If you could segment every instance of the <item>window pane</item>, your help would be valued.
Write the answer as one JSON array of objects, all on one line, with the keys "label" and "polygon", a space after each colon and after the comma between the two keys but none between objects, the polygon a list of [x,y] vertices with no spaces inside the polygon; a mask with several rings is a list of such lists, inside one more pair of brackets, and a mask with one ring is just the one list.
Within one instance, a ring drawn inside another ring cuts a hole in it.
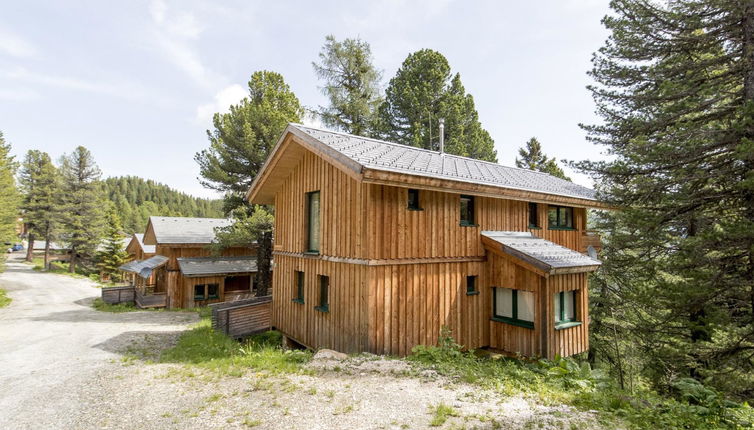
[{"label": "window pane", "polygon": [[499,288],[495,288],[496,300],[495,304],[496,316],[506,317],[511,318],[513,317],[512,306],[512,290],[507,288],[501,288],[497,287]]},{"label": "window pane", "polygon": [[518,313],[517,318],[520,320],[532,322],[534,321],[534,296],[533,292],[530,292],[518,290],[517,293],[517,297]]},{"label": "window pane", "polygon": [[476,290],[476,276],[467,276],[467,292],[475,292]]},{"label": "window pane", "polygon": [[535,203],[529,203],[529,226],[531,226],[535,227],[539,226],[538,215],[538,205]]},{"label": "window pane", "polygon": [[561,301],[561,294],[556,292],[553,296],[554,311],[555,321],[556,323],[561,321],[561,305],[560,307]]},{"label": "window pane", "polygon": [[575,312],[574,305],[575,291],[569,291],[564,293],[564,314],[565,320],[571,321],[575,319]]},{"label": "window pane", "polygon": [[415,189],[409,189],[408,192],[408,208],[413,209],[420,209],[419,202],[419,190]]},{"label": "window pane", "polygon": [[573,226],[573,208],[568,207],[570,208],[566,208],[564,221],[562,221],[564,227],[572,228]]},{"label": "window pane", "polygon": [[328,298],[329,290],[329,276],[320,276],[320,306],[327,306],[329,302],[329,296]]},{"label": "window pane", "polygon": [[194,300],[204,300],[205,289],[205,285],[204,284],[194,285]]},{"label": "window pane", "polygon": [[469,199],[465,198],[466,197],[461,197],[460,202],[460,218],[461,222],[467,222],[468,224],[469,216]]},{"label": "window pane", "polygon": [[208,284],[207,287],[208,293],[208,297],[211,298],[217,298],[218,296],[219,288],[219,284]]},{"label": "window pane", "polygon": [[309,209],[308,230],[309,235],[308,240],[308,251],[319,251],[320,247],[320,192],[313,192],[309,194]]},{"label": "window pane", "polygon": [[548,207],[548,223],[549,227],[557,227],[557,207]]}]

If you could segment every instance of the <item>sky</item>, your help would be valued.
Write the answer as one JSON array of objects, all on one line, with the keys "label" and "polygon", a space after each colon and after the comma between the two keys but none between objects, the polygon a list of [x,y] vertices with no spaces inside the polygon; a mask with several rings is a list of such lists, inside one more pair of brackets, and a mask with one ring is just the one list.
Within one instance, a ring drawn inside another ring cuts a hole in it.
[{"label": "sky", "polygon": [[[133,175],[155,180],[198,197],[220,197],[200,184],[194,154],[208,146],[207,134],[213,112],[223,112],[246,95],[249,76],[256,70],[272,70],[282,74],[303,105],[313,109],[326,104],[312,66],[328,34],[340,39],[358,37],[371,44],[375,65],[382,70],[385,86],[408,54],[427,47],[446,55],[453,73],[458,72],[466,89],[474,98],[482,126],[492,134],[500,163],[513,166],[517,150],[533,135],[539,139],[546,154],[568,160],[601,159],[603,149],[588,142],[578,124],[598,122],[588,86],[591,54],[601,47],[608,34],[599,21],[608,11],[607,0],[474,1],[428,0],[404,1],[238,1],[150,0],[119,2],[86,1],[0,0],[0,128],[19,160],[29,148],[47,151],[55,159],[82,144],[90,150],[105,176]],[[589,178],[565,169],[579,184],[592,185]]]}]

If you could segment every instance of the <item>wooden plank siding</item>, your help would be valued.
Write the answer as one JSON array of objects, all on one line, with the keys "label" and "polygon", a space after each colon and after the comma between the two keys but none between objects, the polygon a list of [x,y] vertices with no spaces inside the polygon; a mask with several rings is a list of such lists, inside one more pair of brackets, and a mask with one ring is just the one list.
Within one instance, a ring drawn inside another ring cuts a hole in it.
[{"label": "wooden plank siding", "polygon": [[[547,337],[547,343],[551,346],[551,350],[546,354],[548,358],[554,358],[555,355],[568,356],[587,351],[589,347],[589,328],[588,283],[588,273],[578,273],[552,276],[547,281],[547,291],[550,298],[548,302],[547,313],[549,317]],[[556,330],[554,322],[554,303],[552,298],[555,293],[562,291],[572,291],[576,291],[576,319],[581,322],[579,326]]]}]

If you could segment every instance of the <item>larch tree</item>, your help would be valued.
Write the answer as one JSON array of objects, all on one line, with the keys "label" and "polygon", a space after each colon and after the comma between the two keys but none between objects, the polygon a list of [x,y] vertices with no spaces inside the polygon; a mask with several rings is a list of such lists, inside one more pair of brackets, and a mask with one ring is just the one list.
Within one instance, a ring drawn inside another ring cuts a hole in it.
[{"label": "larch tree", "polygon": [[237,105],[231,106],[229,113],[216,113],[213,117],[214,130],[207,132],[210,143],[209,148],[196,154],[195,159],[200,168],[200,182],[207,188],[222,192],[225,196],[224,211],[228,214],[234,209],[245,205],[243,198],[268,155],[289,122],[300,122],[303,115],[303,109],[298,99],[285,82],[282,75],[268,71],[259,71],[253,73],[248,84],[250,94]]},{"label": "larch tree", "polygon": [[21,208],[28,233],[27,261],[31,261],[35,238],[45,239],[44,262],[44,267],[47,268],[49,260],[50,244],[55,237],[56,230],[61,216],[60,208],[61,202],[59,174],[57,169],[52,162],[49,154],[38,150],[29,150],[26,155],[19,173],[19,182],[22,195],[22,201]]},{"label": "larch tree", "polygon": [[519,148],[518,155],[515,160],[516,167],[547,173],[554,176],[570,181],[571,180],[565,173],[554,158],[551,158],[542,152],[541,144],[534,136],[526,142],[525,147]]},{"label": "larch tree", "polygon": [[103,207],[104,197],[99,183],[101,172],[88,149],[80,145],[70,154],[61,157],[60,167],[62,186],[61,237],[70,247],[70,258],[69,271],[73,273],[80,259],[89,262],[94,259],[97,247],[100,243],[103,224]]},{"label": "larch tree", "polygon": [[377,110],[382,101],[380,90],[381,72],[373,65],[370,44],[360,39],[347,39],[339,41],[329,34],[319,56],[319,63],[313,62],[313,67],[318,78],[325,82],[321,92],[329,99],[329,107],[320,107],[318,113],[324,124],[348,133],[366,136],[373,134]]},{"label": "larch tree", "polygon": [[19,195],[15,180],[15,175],[17,167],[14,157],[10,155],[11,145],[5,141],[2,132],[0,132],[0,239],[3,243],[7,241],[13,241],[17,240],[16,225],[19,215]]},{"label": "larch tree", "polygon": [[602,268],[596,279],[593,335],[594,360],[619,365],[621,353],[629,353],[650,380],[666,388],[680,377],[691,377],[743,398],[754,396],[754,0],[681,0],[663,3],[646,0],[612,0],[612,13],[602,20],[612,35],[594,56],[591,74],[595,82],[590,88],[603,123],[584,127],[592,141],[607,148],[610,161],[580,163],[581,168],[595,177],[600,197],[619,209],[601,216],[600,227],[606,232]]},{"label": "larch tree", "polygon": [[497,161],[493,138],[481,127],[472,95],[466,93],[458,73],[452,75],[449,63],[443,55],[433,50],[424,49],[409,55],[389,83],[385,91],[385,100],[379,107],[377,129],[379,137],[398,143],[438,151],[439,133],[438,121],[445,118],[445,152],[493,162]]}]

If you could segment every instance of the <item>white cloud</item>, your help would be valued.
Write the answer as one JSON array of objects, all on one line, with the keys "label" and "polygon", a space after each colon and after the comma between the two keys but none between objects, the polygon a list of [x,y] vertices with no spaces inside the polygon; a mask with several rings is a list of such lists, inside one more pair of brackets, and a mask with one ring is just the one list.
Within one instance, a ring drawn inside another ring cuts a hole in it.
[{"label": "white cloud", "polygon": [[42,96],[37,92],[27,88],[0,88],[0,100],[3,100],[17,102],[22,102],[39,100]]},{"label": "white cloud", "polygon": [[18,57],[34,57],[37,53],[36,48],[30,43],[17,35],[11,33],[6,30],[0,29],[0,53],[4,53],[11,56]]},{"label": "white cloud", "polygon": [[245,97],[248,95],[247,89],[238,84],[234,84],[224,88],[215,94],[213,102],[198,106],[196,112],[196,119],[200,122],[205,123],[212,119],[213,114],[218,112],[223,113],[228,112],[231,105],[235,105]]}]

